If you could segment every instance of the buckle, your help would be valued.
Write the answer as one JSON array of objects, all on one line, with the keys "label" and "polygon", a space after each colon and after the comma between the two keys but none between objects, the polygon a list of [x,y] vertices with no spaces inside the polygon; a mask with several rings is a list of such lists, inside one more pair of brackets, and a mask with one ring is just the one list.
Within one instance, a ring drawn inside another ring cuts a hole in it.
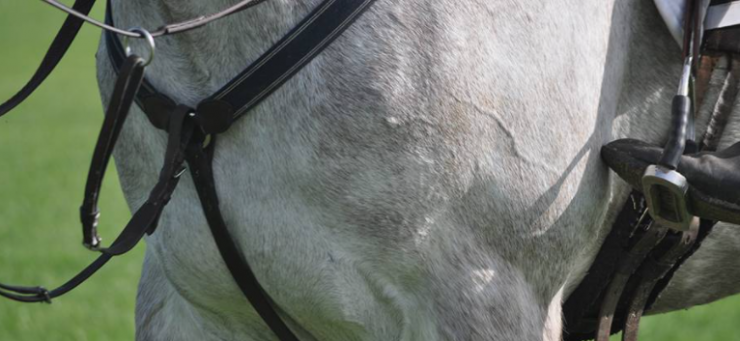
[{"label": "buckle", "polygon": [[656,223],[669,228],[680,231],[689,231],[694,217],[689,211],[686,196],[689,186],[686,178],[677,171],[668,169],[660,166],[650,165],[646,170],[642,178],[643,191],[648,205],[649,212]]},{"label": "buckle", "polygon": [[185,166],[181,166],[179,170],[173,175],[173,179],[179,179],[187,169],[187,167]]},{"label": "buckle", "polygon": [[50,292],[46,289],[42,287],[39,287],[39,291],[38,297],[42,299],[44,303],[51,304],[52,302],[52,300]]},{"label": "buckle", "polygon": [[100,212],[97,210],[91,212],[87,207],[83,205],[80,209],[80,215],[81,221],[83,228],[83,246],[91,251],[99,251],[101,244],[102,239],[98,236],[97,229],[100,216]]}]

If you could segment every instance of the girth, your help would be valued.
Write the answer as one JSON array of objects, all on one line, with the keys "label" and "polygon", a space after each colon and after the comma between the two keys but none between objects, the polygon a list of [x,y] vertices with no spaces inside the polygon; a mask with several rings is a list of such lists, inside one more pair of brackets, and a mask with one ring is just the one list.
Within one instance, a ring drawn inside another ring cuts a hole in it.
[{"label": "girth", "polygon": [[[228,130],[235,121],[249,112],[305,66],[348,28],[376,0],[325,0],[300,23],[247,68],[211,96],[203,100],[194,108],[180,104],[155,89],[144,77],[146,62],[135,54],[128,55],[115,33],[106,30],[105,41],[110,59],[118,77],[93,156],[80,214],[83,227],[83,245],[101,253],[100,257],[79,274],[59,288],[50,291],[42,287],[20,287],[0,284],[0,296],[23,302],[47,302],[73,289],[91,276],[114,256],[128,252],[146,235],[154,232],[160,217],[187,166],[192,176],[204,214],[221,256],[240,290],[280,341],[293,341],[299,340],[276,312],[276,305],[263,288],[231,236],[221,214],[212,168],[213,151],[216,147],[217,135]],[[135,213],[118,238],[107,248],[102,248],[97,232],[99,214],[97,204],[103,178],[114,147],[130,109],[135,101],[155,127],[168,132],[168,140],[163,166],[159,178],[148,199]],[[77,14],[87,15],[95,0],[77,0],[72,10],[79,13],[69,16],[35,75],[18,94],[0,106],[0,116],[14,108],[34,91],[55,67],[73,40],[82,23]],[[221,17],[250,6],[251,2],[242,2],[235,6],[213,16]],[[113,27],[111,7],[109,2],[106,13],[106,25]],[[169,34],[167,30],[160,30],[162,35]]]}]

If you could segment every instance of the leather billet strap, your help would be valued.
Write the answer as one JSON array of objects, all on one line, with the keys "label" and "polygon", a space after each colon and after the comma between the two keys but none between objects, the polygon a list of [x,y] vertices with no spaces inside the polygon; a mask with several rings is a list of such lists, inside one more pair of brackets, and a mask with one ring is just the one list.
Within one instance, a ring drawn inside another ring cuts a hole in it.
[{"label": "leather billet strap", "polygon": [[586,340],[593,339],[598,328],[599,321],[598,314],[608,286],[612,286],[612,290],[617,289],[611,284],[618,271],[622,273],[628,272],[628,265],[623,263],[631,263],[632,271],[638,264],[634,260],[638,256],[630,256],[630,260],[626,260],[629,253],[636,243],[633,239],[641,237],[650,228],[652,221],[650,217],[646,212],[647,207],[644,198],[639,192],[633,191],[617,217],[613,227],[606,238],[586,276],[571,294],[563,306],[563,313],[566,326],[563,339],[567,341]]},{"label": "leather billet strap", "polygon": [[[9,112],[31,95],[56,67],[68,50],[82,26],[84,21],[72,15],[68,16],[52,43],[40,65],[32,77],[23,88],[8,100],[0,105],[0,117]],[[96,0],[76,0],[72,8],[86,15],[89,14]]]},{"label": "leather billet strap", "polygon": [[[690,231],[678,233],[670,232],[657,247],[659,249],[662,244],[670,247],[662,255],[658,256],[653,252],[644,260],[640,266],[632,275],[633,286],[630,291],[629,299],[625,300],[627,304],[626,308],[627,314],[623,315],[624,320],[623,340],[637,340],[640,319],[655,299],[653,295],[658,284],[672,269],[677,268],[677,263],[681,257],[688,253],[695,244],[701,228],[709,229],[713,227],[702,226],[693,224]],[[677,240],[669,240],[673,237]]]}]

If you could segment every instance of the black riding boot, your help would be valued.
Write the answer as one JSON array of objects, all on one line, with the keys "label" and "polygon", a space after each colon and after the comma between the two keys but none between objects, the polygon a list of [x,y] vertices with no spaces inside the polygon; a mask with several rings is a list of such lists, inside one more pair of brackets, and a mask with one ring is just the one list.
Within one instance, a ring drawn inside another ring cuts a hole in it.
[{"label": "black riding boot", "polygon": [[[677,171],[685,177],[690,185],[687,195],[687,201],[690,212],[694,215],[702,218],[740,224],[740,141],[730,147],[721,151],[713,152],[704,152],[682,156]],[[601,148],[601,156],[608,166],[633,187],[638,190],[642,191],[642,176],[648,166],[657,164],[661,157],[663,148],[632,139],[622,139],[610,143]]]}]

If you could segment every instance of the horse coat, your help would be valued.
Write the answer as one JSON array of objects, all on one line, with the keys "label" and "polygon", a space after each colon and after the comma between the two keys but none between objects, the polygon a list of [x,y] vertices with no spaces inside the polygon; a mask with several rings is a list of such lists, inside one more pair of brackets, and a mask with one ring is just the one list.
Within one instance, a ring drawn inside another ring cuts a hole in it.
[{"label": "horse coat", "polygon": [[[560,305],[583,276],[629,189],[607,171],[598,156],[604,142],[627,136],[658,142],[667,131],[669,103],[681,65],[676,45],[650,1],[514,1],[380,0],[327,50],[220,138],[213,165],[223,214],[245,257],[287,321],[303,340],[559,340],[562,328]],[[137,305],[137,338],[141,340],[273,340],[272,334],[242,297],[215,249],[191,181],[186,175],[155,233],[149,238]],[[319,1],[274,0],[199,30],[158,41],[157,58],[147,71],[151,84],[179,102],[193,105],[225,83],[306,15]],[[682,268],[655,308],[660,312],[705,303],[736,292],[737,270],[724,267],[736,260],[738,233],[721,224],[693,258]],[[132,210],[142,204],[156,179],[167,136],[151,127],[143,113],[134,108],[115,153],[123,190]],[[231,1],[112,1],[114,20],[120,26],[152,26],[221,9]],[[114,75],[103,43],[97,56],[103,102],[109,99]],[[737,140],[740,128],[734,120],[725,132],[724,145]]]}]

